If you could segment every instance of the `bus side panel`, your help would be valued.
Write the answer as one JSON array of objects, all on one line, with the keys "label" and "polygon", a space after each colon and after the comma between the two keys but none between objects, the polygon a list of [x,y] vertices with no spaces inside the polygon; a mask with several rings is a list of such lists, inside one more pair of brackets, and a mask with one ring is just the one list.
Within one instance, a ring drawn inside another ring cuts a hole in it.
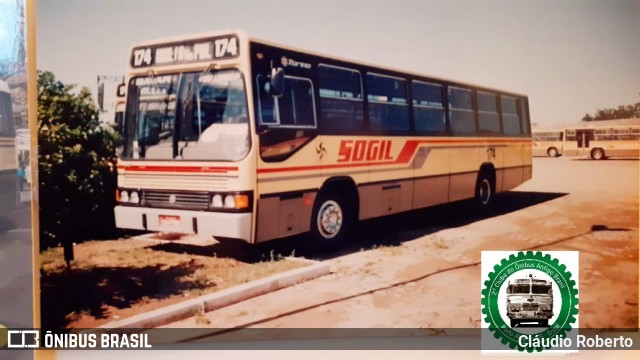
[{"label": "bus side panel", "polygon": [[524,179],[524,164],[530,164],[530,160],[526,161],[525,144],[514,143],[516,144],[510,144],[505,148],[504,157],[504,164],[502,170],[502,182],[500,188],[496,187],[496,191],[508,191],[523,183]]},{"label": "bus side panel", "polygon": [[474,147],[461,147],[456,149],[452,149],[450,153],[450,166],[451,172],[449,192],[449,201],[457,201],[474,197],[476,183],[479,169],[483,159],[486,159],[486,148],[482,146],[476,146]]},{"label": "bus side panel", "polygon": [[523,158],[522,162],[523,168],[523,175],[521,184],[532,178],[532,162],[533,158],[532,151],[533,149],[532,142],[523,142],[522,145],[522,150]]},{"label": "bus side panel", "polygon": [[417,209],[429,206],[445,203],[449,201],[450,171],[450,149],[446,147],[438,147],[428,148],[422,147],[417,152],[414,161],[414,173],[415,179],[414,184],[413,209]]},{"label": "bus side panel", "polygon": [[366,185],[358,187],[360,200],[360,212],[359,219],[362,220],[401,212],[411,210],[413,189],[413,181],[407,180],[405,181],[397,181],[380,184]]},{"label": "bus side panel", "polygon": [[317,192],[300,192],[266,197],[261,198],[259,202],[258,213],[258,230],[256,242],[260,242],[276,238],[284,237],[300,233],[306,232],[310,230],[310,222],[312,206],[308,205],[313,203]]}]

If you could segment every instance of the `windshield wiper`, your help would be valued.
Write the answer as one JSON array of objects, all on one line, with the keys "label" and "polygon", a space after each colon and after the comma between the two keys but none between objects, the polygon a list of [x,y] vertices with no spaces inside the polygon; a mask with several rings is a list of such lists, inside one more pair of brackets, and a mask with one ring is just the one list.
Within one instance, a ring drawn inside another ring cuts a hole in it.
[{"label": "windshield wiper", "polygon": [[[190,104],[193,100],[194,91],[196,91],[197,100],[196,102],[197,108],[198,130],[198,137],[202,132],[201,103],[200,98],[199,83],[199,79],[206,74],[209,73],[213,74],[217,70],[215,64],[211,63],[207,68],[200,73],[196,80],[195,76],[192,81],[194,85],[189,90],[183,100],[181,114],[180,118],[176,117],[176,123],[182,123]],[[180,140],[176,138],[174,150],[174,158],[182,158],[183,150],[189,145],[190,141],[185,139],[183,147],[179,147]]]}]

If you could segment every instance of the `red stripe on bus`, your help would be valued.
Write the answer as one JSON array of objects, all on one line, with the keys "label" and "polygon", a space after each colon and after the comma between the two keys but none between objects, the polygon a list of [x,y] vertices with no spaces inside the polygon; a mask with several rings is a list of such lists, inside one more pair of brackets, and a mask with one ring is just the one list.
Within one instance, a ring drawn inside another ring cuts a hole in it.
[{"label": "red stripe on bus", "polygon": [[305,171],[325,169],[332,169],[350,167],[374,166],[393,165],[406,164],[410,162],[414,155],[419,145],[432,143],[445,144],[485,143],[488,145],[498,143],[511,143],[530,142],[530,140],[510,139],[504,139],[487,141],[468,139],[444,140],[446,139],[436,139],[432,140],[407,140],[396,159],[394,161],[374,162],[362,162],[324,165],[301,166],[278,168],[265,168],[256,170],[259,173],[270,173],[296,171]]},{"label": "red stripe on bus", "polygon": [[237,171],[239,167],[218,167],[196,166],[157,166],[137,165],[123,166],[119,165],[117,169],[122,169],[125,171],[150,172],[190,172],[213,173],[226,173],[230,171]]}]

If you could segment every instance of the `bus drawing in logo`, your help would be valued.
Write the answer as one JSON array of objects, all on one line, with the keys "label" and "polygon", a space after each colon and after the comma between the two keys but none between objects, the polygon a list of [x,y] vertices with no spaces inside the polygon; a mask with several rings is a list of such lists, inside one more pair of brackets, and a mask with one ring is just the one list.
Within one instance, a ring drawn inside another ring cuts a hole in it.
[{"label": "bus drawing in logo", "polygon": [[510,324],[512,328],[517,326],[522,323],[527,323],[536,322],[539,326],[549,327],[549,320],[553,315],[553,305],[552,282],[547,280],[537,279],[530,274],[528,277],[524,278],[515,279],[513,283],[509,282],[507,288],[507,315],[510,320]]}]

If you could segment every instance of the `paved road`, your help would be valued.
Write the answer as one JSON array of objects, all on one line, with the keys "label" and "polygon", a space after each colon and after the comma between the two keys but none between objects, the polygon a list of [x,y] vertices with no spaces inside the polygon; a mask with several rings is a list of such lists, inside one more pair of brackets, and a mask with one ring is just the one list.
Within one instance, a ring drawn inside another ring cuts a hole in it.
[{"label": "paved road", "polygon": [[[25,204],[11,209],[5,209],[0,216],[0,324],[10,328],[31,328],[33,323],[33,305],[32,274],[33,270],[32,259],[31,218],[29,205]],[[12,351],[0,351],[0,359],[18,359],[23,360],[32,359],[32,353],[25,351]]]},{"label": "paved road", "polygon": [[0,236],[0,323],[6,325],[18,325],[30,327],[32,323],[32,259],[30,209],[27,205],[8,210],[0,216],[3,226]]},{"label": "paved road", "polygon": [[[422,327],[427,328],[480,327],[480,251],[485,250],[580,250],[580,327],[638,327],[638,220],[639,162],[635,160],[588,161],[563,158],[535,158],[534,163],[534,178],[514,191],[503,195],[493,212],[481,216],[467,211],[466,205],[448,205],[380,221],[365,223],[355,245],[338,253],[305,253],[305,249],[295,253],[328,261],[334,270],[331,275],[208,313],[209,327],[254,327],[273,328],[328,327]],[[171,324],[166,327],[204,327],[202,319],[191,318]]]}]

